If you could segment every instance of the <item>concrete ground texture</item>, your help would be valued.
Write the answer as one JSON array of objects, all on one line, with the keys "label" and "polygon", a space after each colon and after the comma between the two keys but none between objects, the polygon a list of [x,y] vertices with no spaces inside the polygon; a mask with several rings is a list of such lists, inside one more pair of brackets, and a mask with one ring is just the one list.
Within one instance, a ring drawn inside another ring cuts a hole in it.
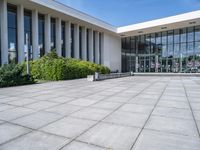
[{"label": "concrete ground texture", "polygon": [[68,81],[54,82],[17,87],[5,88],[0,89],[0,150],[101,150],[200,150],[200,78],[196,77],[128,77],[123,78],[94,82],[89,82],[85,79]]}]

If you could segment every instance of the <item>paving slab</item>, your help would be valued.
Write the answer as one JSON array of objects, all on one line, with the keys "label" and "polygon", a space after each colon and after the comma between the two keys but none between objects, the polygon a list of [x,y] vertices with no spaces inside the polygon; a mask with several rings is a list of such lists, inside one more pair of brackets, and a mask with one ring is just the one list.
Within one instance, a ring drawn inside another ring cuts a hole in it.
[{"label": "paving slab", "polygon": [[79,118],[92,120],[97,121],[101,120],[106,117],[106,116],[112,112],[112,110],[101,109],[97,108],[86,108],[84,109],[83,109],[70,115],[72,117],[74,117]]},{"label": "paving slab", "polygon": [[95,104],[90,106],[91,107],[99,108],[103,109],[114,110],[120,106],[122,105],[122,103],[114,102],[101,101]]},{"label": "paving slab", "polygon": [[0,112],[3,111],[14,108],[16,106],[13,106],[5,104],[0,104]]},{"label": "paving slab", "polygon": [[62,104],[51,108],[49,108],[44,111],[50,112],[64,116],[69,115],[72,113],[73,113],[81,109],[83,109],[83,107],[72,105],[66,104]]},{"label": "paving slab", "polygon": [[87,130],[96,123],[96,121],[92,121],[80,119],[68,117],[63,119],[62,119],[54,123],[50,124],[47,126],[41,129],[41,131],[44,131],[53,134],[62,136],[73,139],[74,138],[82,133]]},{"label": "paving slab", "polygon": [[31,130],[28,129],[20,126],[15,125],[8,123],[3,123],[5,124],[1,124],[0,127],[0,144],[2,144],[11,140],[18,137],[19,136],[27,133],[31,131]]},{"label": "paving slab", "polygon": [[81,98],[79,99],[78,99],[68,103],[68,104],[80,106],[85,106],[83,107],[89,106],[98,102],[98,100],[90,100]]},{"label": "paving slab", "polygon": [[147,120],[148,116],[149,115],[144,114],[134,113],[126,112],[119,111],[115,112],[103,120],[103,122],[107,122],[109,123],[122,125],[129,126],[137,127],[142,128]]},{"label": "paving slab", "polygon": [[200,145],[200,141],[199,138],[195,138],[186,136],[170,134],[161,132],[154,131],[144,130],[141,134],[139,138],[134,146],[132,150],[199,150]]},{"label": "paving slab", "polygon": [[188,102],[174,101],[159,101],[158,106],[165,107],[177,108],[184,109],[188,109],[189,111],[190,108]]},{"label": "paving slab", "polygon": [[18,107],[16,108],[11,109],[4,111],[0,112],[0,119],[2,120],[11,121],[9,120],[17,119],[17,118],[25,116],[35,112],[34,110],[26,108]]},{"label": "paving slab", "polygon": [[26,105],[26,108],[29,108],[37,111],[46,109],[54,106],[58,105],[58,103],[46,101],[41,101],[28,105]]},{"label": "paving slab", "polygon": [[42,127],[48,124],[61,118],[62,116],[57,114],[46,112],[38,112],[24,117],[22,117],[18,119],[11,121],[12,122],[19,125],[34,129],[37,129]]},{"label": "paving slab", "polygon": [[163,107],[156,107],[153,112],[152,115],[154,115],[164,117],[180,118],[181,119],[189,119],[193,120],[192,112],[190,110],[186,109],[171,108]]},{"label": "paving slab", "polygon": [[60,148],[69,142],[71,141],[69,139],[57,136],[44,133],[36,131],[35,131],[28,134],[10,142],[4,145],[0,146],[0,149],[5,150],[56,150]]},{"label": "paving slab", "polygon": [[129,127],[116,125],[113,124],[101,123],[96,126],[88,131],[84,134],[78,138],[78,140],[92,144],[100,146],[109,148],[115,150],[126,150],[130,149],[137,136],[139,133],[140,129],[138,128]]},{"label": "paving slab", "polygon": [[152,116],[149,120],[146,126],[145,127],[146,129],[150,129],[159,131],[172,133],[177,134],[185,135],[186,136],[197,137],[199,136],[197,130],[197,129],[194,122],[189,120],[184,119],[170,118],[164,117]]},{"label": "paving slab", "polygon": [[132,104],[126,104],[119,109],[121,111],[133,112],[134,114],[136,112],[137,113],[141,113],[148,114],[152,111],[153,107],[153,106],[146,105]]}]

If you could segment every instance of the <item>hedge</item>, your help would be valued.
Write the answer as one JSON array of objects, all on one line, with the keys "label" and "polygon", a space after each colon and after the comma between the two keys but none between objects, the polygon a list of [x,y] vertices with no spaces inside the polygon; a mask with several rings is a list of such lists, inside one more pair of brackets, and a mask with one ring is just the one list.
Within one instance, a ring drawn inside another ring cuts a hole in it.
[{"label": "hedge", "polygon": [[24,66],[19,64],[18,65],[14,64],[8,64],[10,65],[5,65],[1,67],[0,68],[0,87],[7,87],[21,85],[31,84],[34,83],[34,79],[31,76],[24,74]]},{"label": "hedge", "polygon": [[84,78],[88,75],[94,74],[96,72],[103,73],[101,74],[106,74],[110,72],[110,71],[107,67],[93,63],[76,59],[68,58],[58,57],[55,51],[53,51],[51,52],[45,56],[37,60],[32,61],[30,65],[31,65],[31,74],[35,79],[44,80],[48,80],[52,81],[63,80],[71,79]]}]

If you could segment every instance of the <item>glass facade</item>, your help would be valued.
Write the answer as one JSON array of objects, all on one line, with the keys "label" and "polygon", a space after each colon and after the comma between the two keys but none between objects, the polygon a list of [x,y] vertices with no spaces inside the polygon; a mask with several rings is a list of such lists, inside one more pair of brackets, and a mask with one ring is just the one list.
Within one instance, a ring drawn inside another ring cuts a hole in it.
[{"label": "glass facade", "polygon": [[39,29],[38,33],[39,35],[38,34],[39,42],[39,56],[41,57],[45,55],[45,26],[44,15],[39,14],[38,19],[38,31]]},{"label": "glass facade", "polygon": [[18,62],[17,55],[18,55],[17,48],[17,8],[14,6],[8,5],[8,16],[7,14],[8,20],[8,62],[11,63],[16,63]]},{"label": "glass facade", "polygon": [[200,72],[200,26],[194,26],[196,27],[191,27],[180,29],[171,30],[167,31],[149,34],[130,37],[122,38],[122,71],[125,72],[131,71],[136,72],[194,72]]},{"label": "glass facade", "polygon": [[26,45],[26,35],[28,35],[28,44],[29,56],[29,60],[32,60],[33,59],[32,46],[32,22],[31,11],[25,10],[24,13],[24,42]]},{"label": "glass facade", "polygon": [[53,18],[51,18],[51,50],[56,48],[56,20]]},{"label": "glass facade", "polygon": [[62,56],[65,57],[66,56],[65,49],[65,38],[66,40],[65,35],[65,23],[63,20],[61,23],[61,33],[62,31],[61,36],[61,44],[62,52]]},{"label": "glass facade", "polygon": [[101,60],[102,56],[102,33],[99,33],[99,63],[102,64]]}]

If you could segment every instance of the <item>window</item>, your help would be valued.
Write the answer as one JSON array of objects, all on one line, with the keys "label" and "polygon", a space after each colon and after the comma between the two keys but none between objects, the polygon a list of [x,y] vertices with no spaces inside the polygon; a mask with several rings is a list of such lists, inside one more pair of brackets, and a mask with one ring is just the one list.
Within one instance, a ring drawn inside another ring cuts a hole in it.
[{"label": "window", "polygon": [[79,51],[80,59],[84,59],[82,57],[82,27],[79,27]]},{"label": "window", "polygon": [[87,44],[86,48],[87,46],[87,61],[89,61],[89,29],[87,29],[86,31],[87,33],[86,34],[87,38],[86,36],[87,41],[86,44]]},{"label": "window", "polygon": [[180,34],[181,38],[181,43],[187,42],[186,41],[186,28],[182,29],[180,29],[180,33],[181,35]]},{"label": "window", "polygon": [[198,27],[195,27],[195,41],[200,41],[200,26],[196,26]]},{"label": "window", "polygon": [[96,58],[96,53],[95,55],[96,47],[96,40],[95,35],[96,37],[96,33],[97,32],[93,31],[93,62],[95,62]]},{"label": "window", "polygon": [[7,15],[8,19],[8,59],[9,63],[17,63],[18,59],[17,58],[18,53],[17,50],[17,11],[15,6],[8,5],[8,17]]},{"label": "window", "polygon": [[189,28],[188,29],[187,42],[193,42],[194,40],[194,29],[195,28],[191,27]]},{"label": "window", "polygon": [[180,38],[179,29],[175,30],[174,31],[174,43],[180,43]]},{"label": "window", "polygon": [[74,58],[74,24],[71,24],[71,57]]},{"label": "window", "polygon": [[39,33],[38,31],[39,37],[38,35],[39,39],[39,54],[40,52],[39,56],[41,57],[45,55],[45,28],[44,15],[39,14],[38,19],[38,27]]},{"label": "window", "polygon": [[51,49],[55,49],[56,47],[56,20],[53,18],[51,18]]},{"label": "window", "polygon": [[65,57],[66,57],[65,46],[65,23],[63,20],[61,23],[61,42],[62,56]]},{"label": "window", "polygon": [[167,43],[167,32],[162,32],[162,45],[166,45]]},{"label": "window", "polygon": [[102,64],[101,60],[102,58],[102,33],[99,33],[99,63]]},{"label": "window", "polygon": [[33,59],[32,44],[32,22],[31,11],[25,10],[24,15],[24,42],[26,45],[26,35],[28,35],[28,44],[29,56],[29,60],[32,60]]}]

